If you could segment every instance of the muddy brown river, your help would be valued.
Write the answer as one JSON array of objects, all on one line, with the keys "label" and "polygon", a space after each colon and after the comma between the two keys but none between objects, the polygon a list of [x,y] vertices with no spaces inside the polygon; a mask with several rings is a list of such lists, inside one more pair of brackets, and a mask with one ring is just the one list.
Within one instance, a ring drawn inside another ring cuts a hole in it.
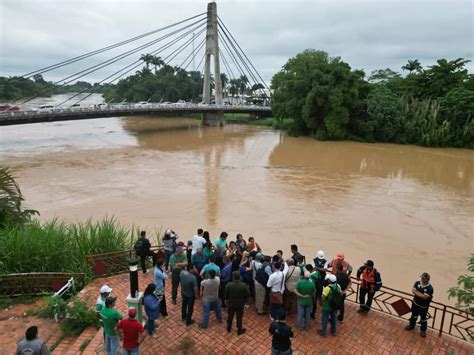
[{"label": "muddy brown river", "polygon": [[139,225],[151,233],[171,226],[187,241],[199,226],[210,231],[214,239],[223,229],[233,237],[238,233],[254,237],[269,255],[281,248],[288,257],[290,243],[296,243],[308,260],[321,248],[330,259],[339,251],[345,252],[347,260],[356,268],[368,259],[373,259],[383,278],[384,285],[408,291],[423,271],[431,272],[436,301],[447,302],[446,291],[466,269],[466,259],[474,250],[474,151],[458,149],[435,149],[387,144],[368,144],[349,142],[319,142],[309,138],[294,138],[273,129],[243,125],[228,125],[223,128],[199,127],[199,120],[132,117],[0,127],[0,164],[10,166],[17,177],[28,206],[39,210],[43,219],[57,217],[72,221],[114,216],[127,225]]}]

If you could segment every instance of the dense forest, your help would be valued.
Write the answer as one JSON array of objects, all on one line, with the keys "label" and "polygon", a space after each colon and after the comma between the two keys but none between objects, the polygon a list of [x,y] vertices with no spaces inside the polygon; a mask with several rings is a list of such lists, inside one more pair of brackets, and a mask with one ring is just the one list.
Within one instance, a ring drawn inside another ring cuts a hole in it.
[{"label": "dense forest", "polygon": [[423,68],[419,60],[411,60],[400,69],[409,72],[405,77],[390,69],[375,70],[366,81],[364,71],[353,69],[338,57],[332,58],[324,51],[306,50],[289,60],[272,79],[272,112],[279,120],[290,116],[293,120],[288,133],[295,135],[311,135],[320,140],[342,140],[347,139],[371,142],[389,142],[430,146],[446,146],[474,148],[474,78],[464,66],[470,61],[461,58],[453,60],[439,59],[436,64]]}]

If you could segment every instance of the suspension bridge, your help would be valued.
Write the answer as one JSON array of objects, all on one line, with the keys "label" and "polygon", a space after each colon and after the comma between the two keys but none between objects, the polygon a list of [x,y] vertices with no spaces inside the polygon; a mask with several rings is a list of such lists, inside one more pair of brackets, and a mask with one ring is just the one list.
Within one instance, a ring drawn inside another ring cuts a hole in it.
[{"label": "suspension bridge", "polygon": [[[97,58],[104,53],[123,48],[127,50],[49,84],[51,93],[56,88],[63,87],[91,75],[97,76],[100,70],[120,62],[146,51],[146,54],[106,76],[90,89],[85,89],[73,94],[59,104],[30,110],[21,109],[23,105],[39,97],[31,97],[17,105],[14,109],[8,108],[0,113],[0,125],[11,125],[70,120],[77,120],[116,116],[153,115],[177,115],[193,113],[202,113],[202,122],[206,125],[219,126],[224,124],[224,113],[246,113],[259,117],[267,117],[271,115],[270,89],[248,57],[217,13],[217,6],[214,1],[207,5],[207,11],[175,23],[84,54],[60,62],[22,75],[26,79],[32,79],[68,66],[75,67],[82,63],[88,63],[93,57]],[[149,102],[133,103],[128,102],[95,104],[90,106],[81,106],[81,102],[100,90],[101,86],[112,85],[142,66],[147,56],[159,59],[158,65],[188,75],[196,71],[195,60],[201,58],[197,66],[202,84],[202,97],[199,103],[185,102],[181,100],[176,103]],[[221,59],[225,70],[225,75],[232,82],[244,77],[248,84],[255,88],[253,97],[254,103],[241,102],[235,105],[235,97],[225,96],[221,73]],[[192,72],[185,71],[192,65],[194,67]],[[211,58],[214,64],[211,72]],[[130,50],[128,45],[134,45]]]}]

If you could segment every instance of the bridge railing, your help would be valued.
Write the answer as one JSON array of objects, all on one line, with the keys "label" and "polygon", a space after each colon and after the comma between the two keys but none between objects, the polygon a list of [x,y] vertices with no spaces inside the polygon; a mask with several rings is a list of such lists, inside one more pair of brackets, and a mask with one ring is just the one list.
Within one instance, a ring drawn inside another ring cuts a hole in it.
[{"label": "bridge railing", "polygon": [[111,112],[128,111],[132,110],[138,112],[161,111],[184,111],[188,110],[201,111],[234,111],[254,109],[261,111],[271,111],[271,106],[245,105],[217,105],[195,104],[188,103],[178,104],[168,104],[153,103],[144,105],[136,104],[113,104],[68,108],[58,108],[31,110],[9,111],[0,111],[0,117],[9,117],[36,116],[36,117],[45,116],[71,114],[71,115],[83,113],[102,112],[106,113]]},{"label": "bridge railing", "polygon": [[42,272],[35,273],[20,273],[0,275],[0,296],[4,297],[25,296],[35,296],[43,294],[45,292],[57,292],[64,288],[68,283],[71,278],[75,278],[76,282],[83,283],[85,279],[85,275],[81,273]]},{"label": "bridge railing", "polygon": [[[474,315],[454,307],[437,302],[431,301],[428,313],[428,327],[438,332],[438,335],[447,334],[466,341],[474,341]],[[389,315],[407,320],[407,324],[411,314],[411,303],[413,298],[412,294],[384,286],[375,294],[371,308],[375,310]],[[346,298],[349,302],[358,303],[361,288],[360,283],[356,278],[352,278],[352,286],[347,292]]]}]

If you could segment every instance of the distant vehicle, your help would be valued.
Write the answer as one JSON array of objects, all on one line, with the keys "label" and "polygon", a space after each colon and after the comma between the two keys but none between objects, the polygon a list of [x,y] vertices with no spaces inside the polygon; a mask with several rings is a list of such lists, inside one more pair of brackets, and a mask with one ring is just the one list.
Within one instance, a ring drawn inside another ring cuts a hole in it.
[{"label": "distant vehicle", "polygon": [[206,106],[209,104],[201,102],[197,104],[199,105],[197,106]]},{"label": "distant vehicle", "polygon": [[186,101],[184,100],[179,100],[175,103],[173,104],[176,105],[185,105],[186,103]]},{"label": "distant vehicle", "polygon": [[54,106],[52,105],[42,105],[40,106],[39,106],[38,110],[50,110],[54,109]]},{"label": "distant vehicle", "polygon": [[74,103],[76,104],[71,105],[71,107],[78,107],[82,106],[78,103]]},{"label": "distant vehicle", "polygon": [[173,103],[169,102],[161,102],[160,105],[170,105]]},{"label": "distant vehicle", "polygon": [[18,111],[21,109],[17,106],[3,105],[0,105],[0,112],[5,112]]},{"label": "distant vehicle", "polygon": [[146,105],[150,104],[146,101],[142,101],[137,104],[141,105]]},{"label": "distant vehicle", "polygon": [[97,105],[99,108],[109,105],[106,103],[101,103]]}]

